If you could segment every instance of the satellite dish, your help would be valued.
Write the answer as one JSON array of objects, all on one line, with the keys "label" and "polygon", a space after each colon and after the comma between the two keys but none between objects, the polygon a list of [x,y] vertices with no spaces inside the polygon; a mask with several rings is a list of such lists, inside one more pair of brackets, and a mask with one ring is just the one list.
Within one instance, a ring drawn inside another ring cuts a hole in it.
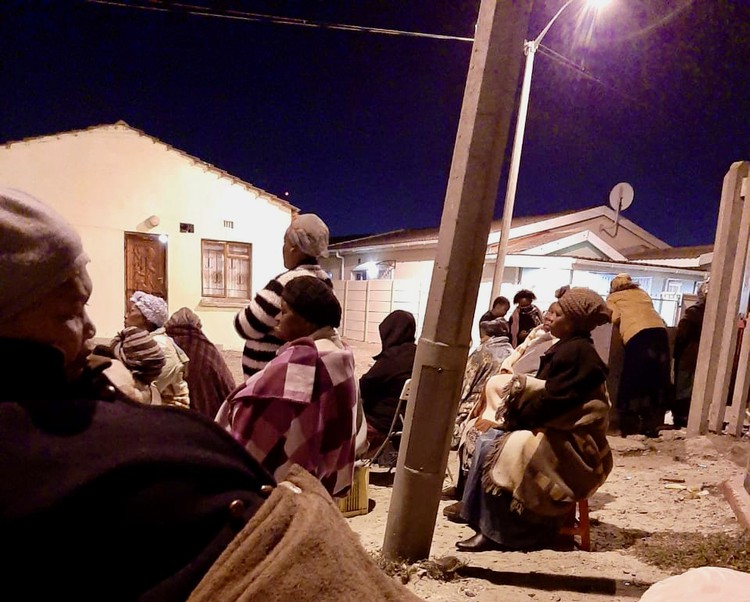
[{"label": "satellite dish", "polygon": [[615,185],[611,191],[609,197],[609,204],[614,210],[619,212],[628,208],[632,204],[634,197],[634,189],[628,182],[622,182]]}]

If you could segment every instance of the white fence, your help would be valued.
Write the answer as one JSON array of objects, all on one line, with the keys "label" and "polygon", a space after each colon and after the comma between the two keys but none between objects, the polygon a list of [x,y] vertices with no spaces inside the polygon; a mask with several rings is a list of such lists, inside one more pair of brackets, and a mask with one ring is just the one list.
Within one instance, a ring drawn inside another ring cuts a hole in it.
[{"label": "white fence", "polygon": [[395,310],[404,310],[413,313],[417,323],[417,333],[421,332],[429,289],[429,281],[424,282],[416,279],[400,280],[333,280],[334,291],[343,308],[341,331],[342,336],[355,340],[380,344],[379,325],[388,314]]}]

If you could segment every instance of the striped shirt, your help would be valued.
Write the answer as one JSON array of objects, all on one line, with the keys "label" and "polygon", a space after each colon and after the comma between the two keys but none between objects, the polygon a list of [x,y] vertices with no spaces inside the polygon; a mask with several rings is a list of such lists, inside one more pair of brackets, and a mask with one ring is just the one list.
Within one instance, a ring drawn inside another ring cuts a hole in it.
[{"label": "striped shirt", "polygon": [[285,342],[270,334],[278,323],[278,319],[281,308],[281,295],[286,284],[295,278],[301,276],[315,276],[332,286],[331,281],[327,273],[317,264],[305,264],[279,275],[270,281],[263,289],[259,291],[249,305],[239,312],[235,318],[235,329],[240,336],[246,340],[243,352],[242,365],[244,376],[248,378],[265,367],[276,355],[277,350]]}]

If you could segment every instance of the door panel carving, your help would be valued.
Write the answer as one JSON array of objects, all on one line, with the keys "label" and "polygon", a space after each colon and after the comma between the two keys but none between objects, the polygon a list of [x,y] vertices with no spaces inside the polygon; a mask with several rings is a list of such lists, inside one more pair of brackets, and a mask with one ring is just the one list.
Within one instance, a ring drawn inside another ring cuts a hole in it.
[{"label": "door panel carving", "polygon": [[166,256],[166,246],[158,240],[158,236],[154,235],[135,233],[125,233],[125,301],[127,306],[129,298],[135,291],[140,290],[167,299]]}]

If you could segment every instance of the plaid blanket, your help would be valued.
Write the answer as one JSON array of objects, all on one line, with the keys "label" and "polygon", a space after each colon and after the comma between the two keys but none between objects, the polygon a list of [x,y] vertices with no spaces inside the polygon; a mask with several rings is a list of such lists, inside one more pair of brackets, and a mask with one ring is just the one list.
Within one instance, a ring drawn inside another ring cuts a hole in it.
[{"label": "plaid blanket", "polygon": [[[606,437],[610,404],[604,385],[587,397],[588,401],[532,430],[514,430],[506,433],[496,441],[483,466],[482,483],[485,490],[493,494],[505,489],[513,495],[513,509],[533,520],[562,516],[569,511],[571,503],[589,497],[606,479],[613,466],[612,455]],[[528,377],[522,394],[506,403],[527,403],[544,392],[544,381]]]},{"label": "plaid blanket", "polygon": [[292,464],[298,464],[317,477],[331,495],[340,495],[351,485],[354,463],[356,390],[353,352],[341,342],[338,346],[327,339],[302,338],[289,343],[280,349],[279,354],[265,368],[248,379],[222,406],[216,418],[217,422],[225,428],[279,481],[283,480]]}]

